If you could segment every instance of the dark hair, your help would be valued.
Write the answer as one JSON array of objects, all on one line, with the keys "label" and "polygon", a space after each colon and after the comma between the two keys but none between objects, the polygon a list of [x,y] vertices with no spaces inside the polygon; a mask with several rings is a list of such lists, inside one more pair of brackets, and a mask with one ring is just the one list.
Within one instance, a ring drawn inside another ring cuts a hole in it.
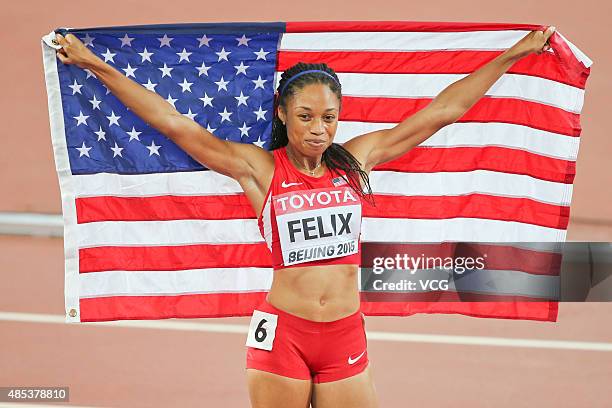
[{"label": "dark hair", "polygon": [[[288,98],[294,95],[299,90],[310,84],[318,83],[327,85],[338,98],[341,106],[342,99],[341,86],[337,74],[325,63],[314,64],[300,62],[284,71],[278,86],[278,91],[283,90],[282,94],[277,94],[275,98],[274,113],[272,128],[272,139],[270,151],[287,146],[288,142],[287,129],[278,116],[276,107],[281,106],[286,109]],[[361,197],[375,206],[367,172],[361,169],[360,162],[340,144],[332,143],[323,153],[322,160],[334,175],[340,175],[339,169],[347,173],[345,179],[351,188]],[[290,79],[302,71],[318,70],[327,72],[330,76],[320,72],[308,72],[293,79],[287,84]],[[366,188],[366,193],[362,190],[359,178],[363,181]]]}]

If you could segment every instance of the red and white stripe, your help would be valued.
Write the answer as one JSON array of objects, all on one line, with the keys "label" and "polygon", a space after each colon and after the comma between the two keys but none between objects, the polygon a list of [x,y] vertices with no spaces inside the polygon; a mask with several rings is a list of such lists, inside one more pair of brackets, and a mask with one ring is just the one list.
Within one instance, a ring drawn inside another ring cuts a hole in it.
[{"label": "red and white stripe", "polygon": [[[76,316],[67,315],[67,321],[88,321],[249,315],[268,290],[273,279],[269,253],[258,230],[255,215],[237,182],[212,171],[142,175],[99,174],[70,176],[63,131],[54,51],[44,50],[57,171],[60,175],[66,232],[66,307],[77,311]],[[460,121],[443,129],[403,157],[376,167],[370,175],[377,206],[364,206],[363,245],[379,243],[462,241],[512,242],[565,241],[580,132],[580,115],[591,61],[560,34],[555,34],[552,51],[518,61]],[[390,128],[428,104],[443,89],[499,55],[536,26],[496,24],[370,22],[327,22],[323,23],[289,23],[280,43],[275,86],[281,73],[296,62],[326,62],[339,73],[344,95],[336,141],[342,143],[363,133]],[[488,303],[362,302],[367,314],[404,315],[420,312],[461,313],[482,316],[555,320],[557,304],[522,302],[521,293],[489,294],[509,302]],[[534,261],[552,256],[546,251],[529,251],[529,256],[516,258],[517,247],[500,246],[505,264],[489,265],[485,273],[524,283],[553,277],[537,275],[546,268]],[[523,258],[523,264],[512,263]]]}]

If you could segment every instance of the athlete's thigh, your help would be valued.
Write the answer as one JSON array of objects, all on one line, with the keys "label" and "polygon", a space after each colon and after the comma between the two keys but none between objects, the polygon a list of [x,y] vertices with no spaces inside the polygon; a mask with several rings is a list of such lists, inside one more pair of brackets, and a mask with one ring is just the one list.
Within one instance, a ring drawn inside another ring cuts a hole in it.
[{"label": "athlete's thigh", "polygon": [[314,408],[331,408],[335,407],[352,408],[377,408],[378,404],[371,367],[370,363],[367,368],[361,373],[351,377],[337,381],[314,384],[313,389],[312,403]]},{"label": "athlete's thigh", "polygon": [[250,399],[252,408],[308,408],[310,404],[312,384],[312,380],[305,380],[295,379],[255,369],[247,369],[247,380]]}]

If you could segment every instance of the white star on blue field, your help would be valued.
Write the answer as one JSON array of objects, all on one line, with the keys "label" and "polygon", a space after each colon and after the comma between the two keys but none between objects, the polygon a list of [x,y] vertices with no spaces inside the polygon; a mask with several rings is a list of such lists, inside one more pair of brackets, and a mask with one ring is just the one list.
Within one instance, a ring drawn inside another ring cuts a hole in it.
[{"label": "white star on blue field", "polygon": [[[121,73],[159,95],[185,116],[192,119],[221,139],[254,144],[267,149],[270,142],[274,91],[273,87],[279,32],[229,32],[226,28],[221,34],[198,32],[147,32],[130,31],[74,33],[95,53]],[[122,174],[131,174],[203,170],[202,166],[171,141],[130,112],[92,73],[72,65],[64,65],[58,61],[65,131],[72,174],[90,174],[104,172]]]}]

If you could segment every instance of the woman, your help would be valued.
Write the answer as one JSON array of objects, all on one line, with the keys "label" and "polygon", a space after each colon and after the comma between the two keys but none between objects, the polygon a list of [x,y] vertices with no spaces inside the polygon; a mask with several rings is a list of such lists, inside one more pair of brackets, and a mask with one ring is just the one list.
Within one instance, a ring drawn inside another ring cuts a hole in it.
[{"label": "woman", "polygon": [[377,407],[377,402],[366,350],[366,340],[357,282],[360,245],[361,201],[371,199],[368,176],[373,167],[401,156],[445,126],[458,120],[519,59],[533,52],[540,53],[550,48],[547,42],[555,27],[550,27],[545,31],[532,31],[509,49],[470,75],[447,87],[426,107],[391,129],[377,131],[355,137],[342,145],[333,143],[341,107],[341,88],[337,75],[325,64],[298,64],[285,71],[279,84],[273,129],[272,153],[253,145],[220,140],[192,120],[179,113],[164,99],[131,80],[97,57],[73,35],[55,37],[61,48],[56,55],[62,62],[88,69],[133,112],[170,139],[203,165],[238,181],[259,218],[259,227],[272,253],[274,272],[272,287],[266,299],[253,313],[247,341],[247,376],[251,401],[253,407],[308,407],[311,402],[314,407]]}]

